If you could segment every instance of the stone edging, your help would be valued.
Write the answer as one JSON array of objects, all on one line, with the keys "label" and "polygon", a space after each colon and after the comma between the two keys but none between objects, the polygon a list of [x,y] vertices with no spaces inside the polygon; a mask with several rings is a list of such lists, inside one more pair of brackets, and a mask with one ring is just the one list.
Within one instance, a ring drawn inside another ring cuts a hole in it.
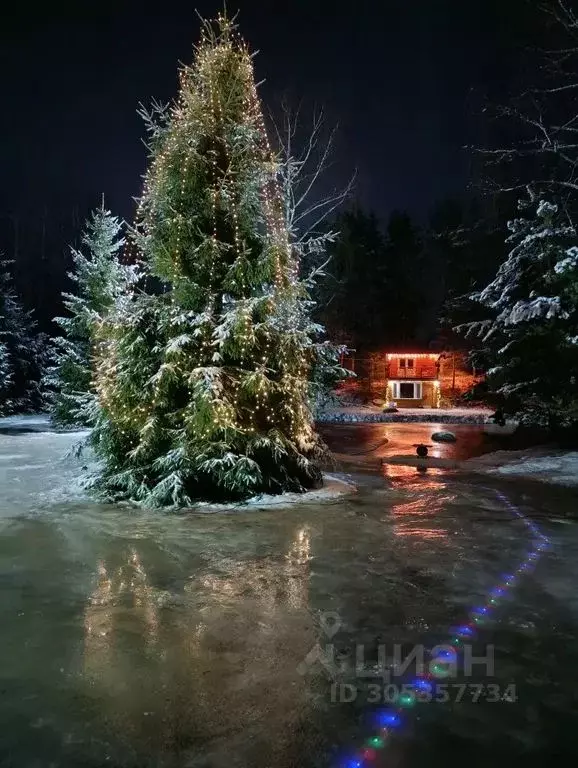
[{"label": "stone edging", "polygon": [[473,424],[480,425],[484,424],[487,417],[482,414],[460,415],[454,415],[446,413],[437,415],[432,413],[416,414],[403,414],[402,412],[386,414],[378,413],[357,413],[338,412],[319,416],[315,421],[321,424],[366,423],[425,423],[448,424]]}]

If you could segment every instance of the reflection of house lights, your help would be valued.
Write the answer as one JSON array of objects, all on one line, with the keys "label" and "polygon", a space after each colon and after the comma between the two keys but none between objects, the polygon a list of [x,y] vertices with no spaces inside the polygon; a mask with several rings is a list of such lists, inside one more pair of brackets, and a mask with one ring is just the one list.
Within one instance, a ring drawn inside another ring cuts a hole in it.
[{"label": "reflection of house lights", "polygon": [[[428,526],[427,523],[441,510],[443,499],[438,499],[432,504],[432,500],[423,494],[420,498],[408,502],[392,505],[392,518],[394,523],[393,532],[395,536],[406,537],[415,537],[422,540],[443,539],[448,538],[448,530],[445,528]],[[434,483],[428,487],[434,488],[438,485]]]},{"label": "reflection of house lights", "polygon": [[520,519],[532,536],[529,551],[513,572],[502,577],[501,583],[490,590],[483,606],[471,608],[467,623],[453,629],[449,644],[455,648],[438,652],[432,659],[429,675],[416,678],[403,687],[409,691],[399,695],[391,708],[373,712],[372,726],[378,729],[378,735],[370,737],[363,746],[350,758],[339,764],[339,768],[368,768],[378,755],[377,749],[385,747],[393,733],[402,723],[401,716],[403,712],[420,701],[420,695],[430,695],[433,690],[437,677],[442,679],[448,676],[446,664],[458,665],[461,647],[464,639],[474,639],[479,625],[485,621],[498,606],[499,599],[507,594],[508,590],[515,586],[518,578],[536,566],[543,552],[549,545],[549,538],[543,534],[535,523],[529,519],[501,492],[493,491],[514,516]]}]

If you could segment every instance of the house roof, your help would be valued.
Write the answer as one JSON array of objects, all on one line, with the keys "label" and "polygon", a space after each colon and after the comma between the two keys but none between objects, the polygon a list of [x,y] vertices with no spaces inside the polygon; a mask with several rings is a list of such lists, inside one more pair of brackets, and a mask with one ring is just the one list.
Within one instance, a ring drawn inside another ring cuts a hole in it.
[{"label": "house roof", "polygon": [[440,352],[409,351],[399,352],[387,351],[386,354],[387,358],[425,358],[436,359],[440,357]]}]

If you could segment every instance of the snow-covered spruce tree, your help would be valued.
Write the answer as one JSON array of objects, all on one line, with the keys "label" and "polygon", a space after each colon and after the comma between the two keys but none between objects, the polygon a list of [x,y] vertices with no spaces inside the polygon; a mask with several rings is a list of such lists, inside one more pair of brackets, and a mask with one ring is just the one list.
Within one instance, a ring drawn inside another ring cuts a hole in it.
[{"label": "snow-covered spruce tree", "polygon": [[108,499],[128,499],[150,506],[186,506],[199,499],[243,499],[260,492],[300,491],[320,484],[321,474],[315,460],[319,446],[306,400],[313,327],[304,308],[309,298],[298,276],[299,266],[290,245],[277,178],[277,161],[270,149],[254,80],[251,56],[230,22],[220,17],[216,23],[205,23],[193,65],[181,69],[179,101],[152,131],[150,160],[136,226],[136,240],[147,272],[163,285],[159,295],[141,295],[128,303],[100,325],[96,384],[101,411],[91,442],[103,465],[92,486]]},{"label": "snow-covered spruce tree", "polygon": [[540,199],[529,189],[529,199],[520,203],[520,209],[531,214],[532,218],[518,218],[508,223],[511,234],[506,241],[513,247],[493,280],[486,288],[470,297],[492,311],[493,319],[471,325],[467,332],[478,331],[493,358],[494,366],[489,372],[489,383],[507,412],[518,416],[525,422],[556,428],[568,426],[578,421],[578,252],[576,232],[561,207]]},{"label": "snow-covered spruce tree", "polygon": [[51,414],[55,423],[62,426],[85,426],[91,422],[94,394],[92,362],[93,329],[96,323],[106,316],[119,296],[125,293],[137,280],[136,267],[120,264],[119,254],[124,242],[121,222],[103,206],[94,211],[87,222],[82,238],[83,250],[72,249],[73,270],[68,275],[75,284],[75,292],[63,294],[63,303],[69,314],[54,319],[64,334],[53,339],[50,352],[51,363],[44,381],[51,392]]},{"label": "snow-covered spruce tree", "polygon": [[0,260],[0,416],[42,410],[45,404],[41,384],[41,380],[46,360],[46,342],[44,334],[37,333],[31,313],[25,311],[13,287],[9,270],[10,262]]}]

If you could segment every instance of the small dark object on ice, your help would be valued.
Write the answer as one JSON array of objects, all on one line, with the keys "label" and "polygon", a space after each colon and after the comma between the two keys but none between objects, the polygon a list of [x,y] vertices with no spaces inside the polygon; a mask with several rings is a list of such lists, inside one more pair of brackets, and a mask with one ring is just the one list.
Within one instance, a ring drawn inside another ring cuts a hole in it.
[{"label": "small dark object on ice", "polygon": [[422,444],[418,444],[416,448],[416,453],[418,457],[422,458],[426,458],[428,455],[428,448],[426,445]]},{"label": "small dark object on ice", "polygon": [[433,433],[431,439],[434,441],[438,442],[455,443],[457,440],[456,436],[453,432],[449,431],[442,431]]},{"label": "small dark object on ice", "polygon": [[495,413],[491,417],[495,424],[499,425],[500,426],[504,426],[506,425],[506,421],[502,410],[501,409],[497,409]]},{"label": "small dark object on ice", "polygon": [[385,406],[382,410],[383,413],[397,413],[399,409],[397,407],[393,406],[387,406],[386,408]]}]

